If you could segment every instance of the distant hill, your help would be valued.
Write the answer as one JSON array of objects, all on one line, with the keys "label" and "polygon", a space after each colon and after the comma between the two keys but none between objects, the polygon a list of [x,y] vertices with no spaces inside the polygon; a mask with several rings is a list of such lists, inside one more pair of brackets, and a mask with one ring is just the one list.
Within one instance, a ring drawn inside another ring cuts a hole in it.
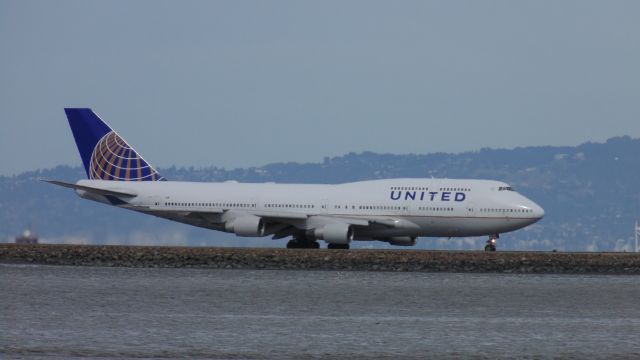
[{"label": "distant hill", "polygon": [[[402,155],[380,154],[368,152],[324,159],[323,163],[278,163],[244,169],[198,168],[160,168],[161,173],[170,180],[263,182],[270,181],[285,183],[335,183],[397,177],[431,177],[493,179],[507,182],[545,208],[547,217],[531,227],[501,236],[499,247],[505,250],[552,250],[592,251],[597,250],[616,251],[633,250],[633,225],[640,215],[640,139],[617,137],[602,143],[587,143],[574,147],[526,147],[509,150],[491,149],[455,154],[438,153],[422,155],[412,154]],[[168,244],[186,245],[283,246],[283,242],[266,239],[246,239],[187,226],[79,199],[73,192],[37,181],[41,178],[75,181],[86,176],[82,167],[59,166],[51,169],[33,171],[10,177],[0,177],[0,240],[10,241],[30,223],[45,242]],[[418,242],[420,247],[439,249],[480,249],[485,238],[453,239],[423,239]],[[366,242],[362,246],[387,246]]]}]

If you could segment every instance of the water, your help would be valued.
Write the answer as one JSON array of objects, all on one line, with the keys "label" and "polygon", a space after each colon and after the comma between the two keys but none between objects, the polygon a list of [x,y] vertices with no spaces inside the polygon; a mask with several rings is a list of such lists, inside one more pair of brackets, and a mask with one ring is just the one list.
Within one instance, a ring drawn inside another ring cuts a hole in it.
[{"label": "water", "polygon": [[0,265],[0,358],[46,359],[123,358],[218,358],[222,359],[377,358],[579,358],[640,357],[640,276],[624,276],[449,274],[304,271],[149,269]]}]

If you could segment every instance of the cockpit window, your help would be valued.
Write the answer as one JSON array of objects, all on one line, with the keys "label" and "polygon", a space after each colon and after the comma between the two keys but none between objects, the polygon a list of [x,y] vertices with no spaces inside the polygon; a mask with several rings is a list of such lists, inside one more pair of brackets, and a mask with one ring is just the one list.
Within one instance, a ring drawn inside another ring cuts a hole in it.
[{"label": "cockpit window", "polygon": [[510,186],[502,186],[497,189],[500,191],[514,191],[514,189]]}]

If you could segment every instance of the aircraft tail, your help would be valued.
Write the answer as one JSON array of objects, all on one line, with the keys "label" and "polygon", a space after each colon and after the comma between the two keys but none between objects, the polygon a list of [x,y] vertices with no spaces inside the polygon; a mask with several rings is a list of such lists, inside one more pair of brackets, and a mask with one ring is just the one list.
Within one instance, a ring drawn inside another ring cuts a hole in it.
[{"label": "aircraft tail", "polygon": [[88,178],[98,180],[129,181],[159,181],[166,180],[114,131],[106,124],[89,108],[65,108],[65,112],[83,162]]}]

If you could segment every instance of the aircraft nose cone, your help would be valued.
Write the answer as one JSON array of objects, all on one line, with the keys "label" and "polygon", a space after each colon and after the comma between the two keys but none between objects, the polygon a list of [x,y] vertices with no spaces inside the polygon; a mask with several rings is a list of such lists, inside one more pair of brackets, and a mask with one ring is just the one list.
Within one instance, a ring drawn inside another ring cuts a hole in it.
[{"label": "aircraft nose cone", "polygon": [[531,206],[530,207],[533,211],[533,217],[537,218],[538,220],[543,218],[545,216],[545,212],[543,208],[535,203],[533,202],[531,202]]}]

